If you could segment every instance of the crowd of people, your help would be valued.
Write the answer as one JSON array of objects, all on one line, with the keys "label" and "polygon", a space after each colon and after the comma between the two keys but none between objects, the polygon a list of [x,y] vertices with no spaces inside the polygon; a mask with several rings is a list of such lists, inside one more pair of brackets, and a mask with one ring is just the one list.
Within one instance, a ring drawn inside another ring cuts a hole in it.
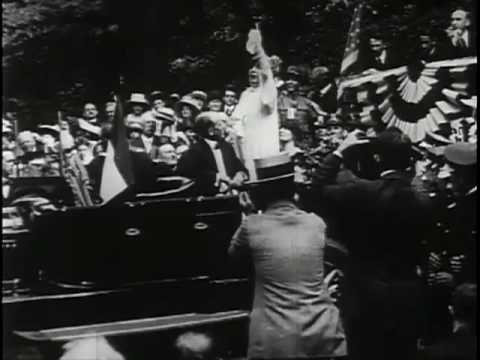
[{"label": "crowd of people", "polygon": [[[140,182],[167,176],[194,178],[197,194],[211,196],[237,192],[244,211],[248,216],[232,240],[229,251],[233,258],[250,257],[255,269],[255,298],[251,317],[248,356],[253,359],[305,358],[392,359],[474,359],[476,339],[475,313],[476,309],[476,143],[452,143],[446,138],[437,138],[438,146],[412,144],[409,138],[396,128],[387,128],[379,121],[361,122],[352,117],[342,118],[336,111],[335,81],[326,67],[317,67],[310,72],[314,79],[309,84],[307,72],[303,66],[288,66],[283,74],[279,57],[267,57],[260,45],[259,33],[253,33],[246,47],[258,64],[248,72],[249,87],[241,93],[231,85],[220,91],[194,90],[182,96],[157,90],[147,94],[132,92],[126,104],[126,114],[119,120],[118,102],[107,102],[100,112],[95,104],[86,102],[81,118],[61,118],[56,125],[43,125],[15,134],[13,123],[5,115],[3,122],[3,199],[8,199],[9,180],[16,177],[53,176],[63,173],[60,158],[64,155],[86,171],[86,184],[94,202],[101,203],[100,185],[107,143],[118,120],[125,125],[135,176]],[[343,273],[341,296],[338,302],[333,301],[323,262],[330,241],[345,248],[346,266],[337,273]],[[467,54],[473,46],[469,13],[463,9],[452,12],[451,45]],[[187,349],[189,341],[200,342],[207,350],[210,339],[198,334],[178,339],[182,358],[195,358]],[[381,39],[371,38],[370,44],[378,53],[376,70],[388,65],[389,54]],[[436,50],[425,45],[425,56],[432,60]],[[315,87],[310,92],[305,86],[314,83]],[[123,358],[114,351],[114,358]],[[307,213],[302,207],[318,214]]]}]

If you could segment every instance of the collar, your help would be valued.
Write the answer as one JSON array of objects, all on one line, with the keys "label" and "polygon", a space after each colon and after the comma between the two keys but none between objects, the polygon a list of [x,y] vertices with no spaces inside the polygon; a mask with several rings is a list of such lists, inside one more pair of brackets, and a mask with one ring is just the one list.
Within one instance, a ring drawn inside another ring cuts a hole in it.
[{"label": "collar", "polygon": [[468,196],[476,193],[477,189],[477,188],[476,184],[474,187],[469,190],[466,194],[466,196]]},{"label": "collar", "polygon": [[468,30],[465,30],[462,35],[461,37],[464,41],[466,46],[468,47],[469,45],[469,34]]},{"label": "collar", "polygon": [[332,86],[331,82],[330,84],[326,85],[320,92],[320,93],[322,96],[326,94],[329,90],[330,92],[330,90]]},{"label": "collar", "polygon": [[392,174],[397,172],[397,170],[387,170],[383,171],[380,175],[380,177],[383,177],[387,175]]},{"label": "collar", "polygon": [[204,138],[203,139],[209,146],[212,150],[216,149],[216,148],[218,144],[218,142],[216,141]]},{"label": "collar", "polygon": [[377,56],[377,59],[381,60],[382,63],[385,63],[386,57],[387,54],[385,49],[380,53],[381,54]]}]

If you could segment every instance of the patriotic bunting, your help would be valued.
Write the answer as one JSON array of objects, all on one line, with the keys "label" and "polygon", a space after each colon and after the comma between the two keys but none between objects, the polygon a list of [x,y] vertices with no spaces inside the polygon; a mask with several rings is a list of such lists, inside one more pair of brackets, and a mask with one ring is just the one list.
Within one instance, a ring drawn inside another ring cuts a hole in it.
[{"label": "patriotic bunting", "polygon": [[473,109],[476,109],[476,90],[475,77],[477,61],[476,57],[465,58],[427,63],[420,63],[367,75],[361,75],[344,80],[340,85],[343,95],[341,101],[343,105],[353,104],[360,108],[359,114],[361,119],[368,118],[365,114],[371,113],[372,108],[381,114],[381,121],[388,126],[396,126],[407,134],[415,144],[425,139],[428,134],[437,132],[441,129],[449,128],[448,137],[454,141],[476,141],[476,136],[472,136],[472,128],[476,121],[472,117]]}]

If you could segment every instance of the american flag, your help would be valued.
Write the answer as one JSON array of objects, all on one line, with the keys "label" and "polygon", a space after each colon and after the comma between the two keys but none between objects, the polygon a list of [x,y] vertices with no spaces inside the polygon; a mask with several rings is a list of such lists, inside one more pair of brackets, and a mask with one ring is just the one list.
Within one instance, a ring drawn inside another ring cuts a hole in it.
[{"label": "american flag", "polygon": [[358,61],[359,57],[360,31],[361,16],[364,5],[361,1],[358,6],[355,8],[351,25],[349,31],[347,43],[344,56],[341,67],[340,75],[345,75],[350,68]]}]

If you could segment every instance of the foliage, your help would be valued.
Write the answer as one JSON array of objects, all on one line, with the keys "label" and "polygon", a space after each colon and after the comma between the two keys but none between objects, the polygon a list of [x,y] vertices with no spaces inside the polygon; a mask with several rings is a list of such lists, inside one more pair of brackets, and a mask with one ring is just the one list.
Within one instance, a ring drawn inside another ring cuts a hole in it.
[{"label": "foliage", "polygon": [[[116,90],[120,74],[126,79],[126,92],[159,89],[183,92],[196,88],[220,88],[230,81],[242,88],[251,61],[245,51],[245,41],[248,28],[254,25],[254,19],[259,19],[266,49],[269,54],[278,54],[284,61],[284,65],[304,63],[310,66],[324,65],[337,72],[342,59],[352,13],[357,0],[225,0],[185,0],[169,2],[168,8],[163,1],[137,0],[134,4],[112,0],[19,0],[2,2],[4,66],[6,95],[23,99],[35,112],[34,121],[48,121],[51,115],[43,116],[48,106],[34,109],[37,102],[50,103],[50,113],[54,114],[57,108],[76,109],[82,101],[91,98],[102,103],[112,90]],[[402,52],[414,51],[413,42],[424,29],[441,32],[446,26],[451,8],[461,4],[457,1],[425,0],[369,0],[361,32],[380,31],[388,35],[390,41],[401,48]],[[474,1],[470,0],[465,5],[474,7]]]}]

